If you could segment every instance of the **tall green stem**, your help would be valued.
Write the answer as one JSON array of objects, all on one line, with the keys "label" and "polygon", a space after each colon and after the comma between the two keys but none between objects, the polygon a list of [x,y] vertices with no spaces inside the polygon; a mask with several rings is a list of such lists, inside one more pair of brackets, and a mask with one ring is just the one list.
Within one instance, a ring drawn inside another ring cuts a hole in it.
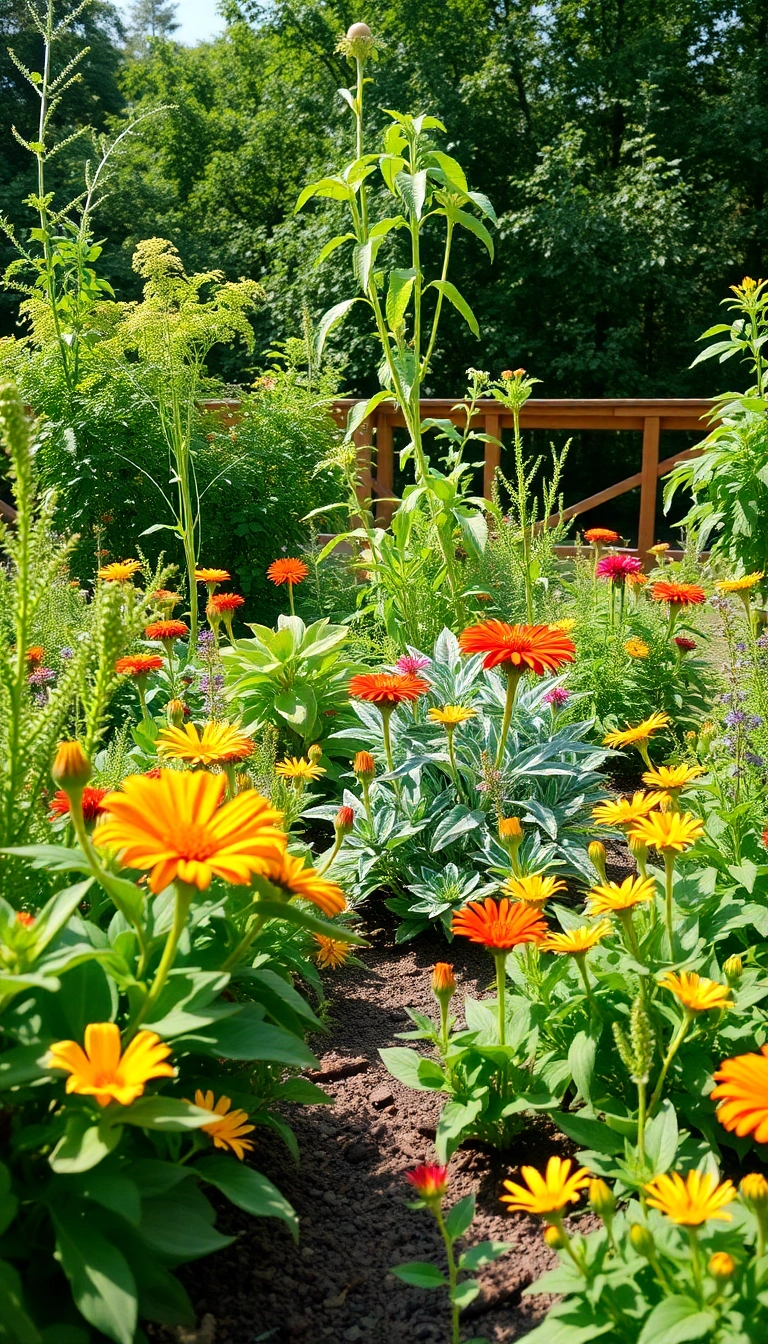
[{"label": "tall green stem", "polygon": [[[135,978],[140,981],[145,973],[149,955],[149,946],[145,931],[139,919],[130,906],[126,904],[112,879],[111,874],[103,868],[86,828],[80,800],[70,794],[70,814],[77,839],[81,849],[87,861],[91,874],[107,894],[119,912],[134,929],[140,951],[140,959]],[[93,913],[98,916],[100,901]]]},{"label": "tall green stem", "polygon": [[647,1081],[643,1079],[637,1083],[638,1093],[638,1120],[637,1135],[638,1165],[642,1170],[645,1165],[645,1134],[647,1107]]},{"label": "tall green stem", "polygon": [[510,665],[507,675],[507,685],[505,707],[495,765],[497,769],[501,767],[510,726],[519,681],[523,671]]},{"label": "tall green stem", "polygon": [[682,1022],[671,1042],[663,1062],[660,1074],[650,1102],[648,1113],[652,1119],[662,1098],[663,1089],[669,1069],[679,1049],[687,1035],[693,1020],[693,1015],[691,1011],[686,1009]]},{"label": "tall green stem", "polygon": [[238,963],[249,949],[266,920],[266,916],[257,916],[233,951],[221,967],[223,972],[230,972]]},{"label": "tall green stem", "polygon": [[161,959],[156,971],[152,985],[140,1009],[129,1025],[126,1038],[131,1039],[154,1008],[163,990],[174,961],[178,945],[186,924],[189,910],[195,889],[177,880],[174,887],[176,891],[172,924],[167,936]]},{"label": "tall green stem", "polygon": [[494,954],[496,972],[497,1002],[499,1039],[499,1045],[506,1046],[506,1009],[505,1005],[506,987],[506,968],[507,952],[499,952]]},{"label": "tall green stem", "polygon": [[675,856],[674,851],[664,850],[665,876],[665,920],[670,952],[670,960],[674,959],[674,930],[673,907],[674,871]]},{"label": "tall green stem", "polygon": [[389,773],[393,773],[395,768],[392,750],[390,724],[390,722],[393,706],[379,705],[382,721],[383,735],[385,754]]},{"label": "tall green stem", "polygon": [[453,1242],[447,1230],[440,1206],[436,1204],[434,1211],[438,1227],[445,1247],[447,1263],[451,1309],[451,1344],[460,1344],[460,1307],[456,1300],[456,1292],[458,1272],[453,1246]]}]

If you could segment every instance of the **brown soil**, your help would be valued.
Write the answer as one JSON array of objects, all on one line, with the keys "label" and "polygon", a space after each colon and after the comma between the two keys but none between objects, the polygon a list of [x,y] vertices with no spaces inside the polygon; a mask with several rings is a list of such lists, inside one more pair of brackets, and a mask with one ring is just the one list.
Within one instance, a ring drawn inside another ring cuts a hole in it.
[{"label": "brown soil", "polygon": [[[325,978],[331,1005],[328,1036],[313,1041],[322,1064],[317,1079],[335,1099],[330,1107],[291,1108],[290,1120],[302,1153],[298,1170],[277,1138],[260,1136],[256,1164],[289,1197],[300,1217],[301,1237],[296,1247],[284,1227],[273,1220],[256,1220],[224,1206],[217,1225],[238,1240],[227,1250],[182,1272],[199,1317],[214,1316],[216,1344],[348,1342],[395,1344],[449,1339],[448,1313],[444,1294],[410,1288],[387,1273],[393,1265],[418,1258],[442,1263],[441,1246],[430,1214],[409,1210],[405,1173],[420,1161],[435,1159],[432,1143],[441,1102],[439,1095],[409,1091],[387,1074],[377,1054],[380,1047],[396,1044],[395,1033],[409,1029],[406,1006],[433,1012],[429,977],[434,960],[452,960],[462,989],[453,1006],[457,1010],[463,993],[480,998],[490,989],[491,963],[484,951],[457,939],[451,947],[437,930],[421,936],[415,943],[396,947],[391,918],[376,899],[368,908],[369,925],[378,917],[385,926],[370,930],[371,946],[360,954],[366,967],[349,967]],[[542,1164],[551,1153],[570,1153],[570,1145],[545,1117],[531,1121],[503,1155],[476,1145],[465,1146],[451,1161],[451,1198],[476,1192],[478,1212],[471,1238],[514,1241],[514,1250],[479,1274],[483,1293],[463,1316],[463,1338],[484,1336],[493,1344],[522,1339],[543,1315],[547,1300],[522,1296],[525,1288],[556,1260],[543,1244],[540,1224],[526,1215],[507,1215],[499,1201],[504,1177],[516,1174],[521,1163]]]}]

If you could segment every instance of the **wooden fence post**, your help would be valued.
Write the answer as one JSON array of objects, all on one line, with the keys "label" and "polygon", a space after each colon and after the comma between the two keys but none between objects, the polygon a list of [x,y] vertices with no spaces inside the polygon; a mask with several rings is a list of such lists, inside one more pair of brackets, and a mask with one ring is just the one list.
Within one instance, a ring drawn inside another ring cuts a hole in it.
[{"label": "wooden fence post", "polygon": [[[500,444],[486,442],[484,446],[485,450],[484,457],[483,490],[484,498],[491,500],[492,494],[492,488],[496,470],[500,466],[501,456],[501,449]],[[501,436],[500,425],[500,415],[496,412],[485,412],[484,432],[500,440]]]},{"label": "wooden fence post", "polygon": [[386,528],[389,524],[397,502],[392,499],[394,487],[393,429],[391,421],[384,411],[379,410],[377,415],[376,438],[376,506],[375,510],[376,526]]},{"label": "wooden fence post", "polygon": [[656,416],[649,416],[644,419],[641,474],[641,490],[638,532],[638,554],[645,568],[653,561],[647,552],[654,543],[659,457],[660,429],[660,418]]}]

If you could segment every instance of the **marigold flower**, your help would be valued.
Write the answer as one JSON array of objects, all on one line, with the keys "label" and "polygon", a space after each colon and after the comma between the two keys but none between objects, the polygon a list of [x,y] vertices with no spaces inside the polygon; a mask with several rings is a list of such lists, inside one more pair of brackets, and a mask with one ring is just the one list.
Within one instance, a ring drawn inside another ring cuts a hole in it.
[{"label": "marigold flower", "polygon": [[602,800],[592,810],[592,816],[600,825],[615,827],[625,827],[646,816],[660,805],[659,795],[636,790],[633,796]]},{"label": "marigold flower", "polygon": [[664,712],[654,712],[645,720],[634,727],[629,727],[624,730],[610,732],[603,738],[603,745],[621,749],[628,746],[643,744],[645,746],[652,734],[668,726],[671,722],[669,716]]},{"label": "marigold flower", "polygon": [[447,1186],[447,1166],[424,1163],[406,1174],[406,1180],[414,1187],[421,1198],[425,1200],[440,1200],[445,1193]]},{"label": "marigold flower", "polygon": [[[725,1060],[713,1075],[717,1085],[709,1096],[718,1103],[717,1118],[724,1128],[742,1138],[749,1134],[753,1135],[754,1141],[761,1144],[768,1142],[768,1045],[763,1045],[760,1053],[748,1053]],[[768,1183],[762,1175],[759,1179],[766,1185],[766,1200],[768,1203]],[[753,1177],[745,1177],[742,1183],[742,1193],[747,1180],[752,1181]]]},{"label": "marigold flower", "polygon": [[318,945],[318,950],[315,954],[315,959],[318,965],[322,968],[338,969],[346,962],[350,954],[351,948],[350,944],[324,935],[314,934],[314,938]]},{"label": "marigold flower", "polygon": [[26,659],[30,669],[40,665],[44,661],[45,655],[44,647],[39,645],[33,645],[28,648],[26,654]]},{"label": "marigold flower", "polygon": [[101,805],[110,815],[95,828],[94,844],[118,850],[121,866],[149,872],[148,886],[156,894],[176,879],[205,891],[215,875],[235,885],[249,885],[253,874],[267,875],[280,860],[288,839],[279,827],[282,817],[256,790],[249,790],[222,804],[226,781],[223,775],[162,770],[158,779],[130,775],[123,782],[121,791],[108,794]]},{"label": "marigold flower", "polygon": [[413,701],[430,690],[429,684],[421,678],[411,674],[393,673],[357,674],[351,678],[348,689],[348,696],[391,709],[401,703]]},{"label": "marigold flower", "polygon": [[642,565],[638,557],[621,554],[611,554],[599,559],[596,568],[596,575],[601,578],[606,578],[616,585],[622,585],[629,577],[637,574],[641,571]]},{"label": "marigold flower", "polygon": [[620,534],[610,529],[598,527],[594,527],[584,531],[583,536],[585,541],[592,545],[602,546],[616,544],[621,540]]},{"label": "marigold flower", "polygon": [[730,1204],[736,1197],[736,1191],[731,1181],[727,1180],[719,1184],[716,1177],[709,1172],[702,1173],[691,1169],[684,1178],[678,1173],[661,1174],[645,1185],[648,1206],[659,1210],[674,1223],[685,1226],[698,1226],[711,1219],[731,1222],[733,1215],[722,1211],[725,1205]]},{"label": "marigold flower", "polygon": [[591,888],[588,894],[588,915],[591,917],[626,911],[638,904],[653,901],[656,893],[655,879],[630,876],[623,880],[621,884],[610,881]]},{"label": "marigold flower", "polygon": [[103,567],[98,570],[98,577],[105,582],[125,582],[141,569],[140,562],[133,560],[115,562]]},{"label": "marigold flower", "polygon": [[280,858],[271,864],[266,875],[273,884],[282,888],[290,898],[296,896],[314,903],[328,916],[332,917],[342,912],[347,906],[346,898],[338,885],[318,875],[314,868],[306,866],[302,858],[284,852]]},{"label": "marigold flower", "polygon": [[651,590],[652,596],[656,601],[666,603],[675,608],[682,608],[694,605],[700,605],[706,601],[706,595],[703,589],[698,585],[668,581],[659,581],[654,583]]},{"label": "marigold flower", "polygon": [[518,876],[514,876],[505,881],[501,889],[505,895],[524,904],[541,909],[548,900],[555,894],[560,891],[566,890],[566,883],[557,877],[539,873]]},{"label": "marigold flower", "polygon": [[55,783],[66,788],[84,788],[91,776],[91,766],[78,741],[59,741],[55,759],[51,771],[52,777]]},{"label": "marigold flower", "polygon": [[471,902],[453,915],[452,930],[454,934],[465,936],[493,951],[510,951],[513,947],[526,943],[540,943],[546,935],[547,924],[538,911],[522,903],[512,903],[505,897],[498,903],[488,896],[483,902]]},{"label": "marigold flower", "polygon": [[195,581],[214,586],[230,581],[231,575],[226,569],[206,568],[195,568]]},{"label": "marigold flower", "polygon": [[591,927],[586,925],[561,933],[550,933],[541,946],[542,951],[548,951],[561,955],[570,955],[579,956],[584,954],[595,946],[612,931],[612,924],[606,919]]},{"label": "marigold flower", "polygon": [[539,676],[557,669],[574,658],[575,646],[561,630],[556,630],[548,625],[512,625],[493,618],[464,629],[459,638],[460,650],[466,654],[485,653],[483,666],[488,669],[505,664],[520,672],[528,670]]},{"label": "marigold flower", "polygon": [[304,781],[313,781],[319,779],[326,772],[325,768],[304,758],[293,757],[276,764],[274,768],[277,775],[287,780]]},{"label": "marigold flower", "polygon": [[204,1093],[199,1088],[195,1093],[195,1105],[204,1110],[212,1111],[221,1118],[201,1127],[203,1131],[211,1136],[215,1147],[226,1150],[231,1149],[239,1160],[243,1161],[246,1151],[252,1150],[254,1146],[253,1141],[242,1137],[255,1130],[255,1126],[248,1123],[249,1115],[242,1109],[230,1110],[232,1100],[223,1094],[214,1105],[214,1093],[210,1089]]},{"label": "marigold flower", "polygon": [[654,847],[660,852],[682,852],[705,834],[703,823],[690,813],[668,812],[652,812],[648,817],[640,819],[634,823],[630,834],[631,838],[640,841],[649,847]]},{"label": "marigold flower", "polygon": [[374,758],[368,751],[361,751],[356,754],[353,765],[353,772],[361,781],[370,782],[375,777],[376,769]]},{"label": "marigold flower", "polygon": [[550,1214],[559,1214],[570,1204],[578,1203],[582,1191],[589,1186],[590,1175],[587,1169],[582,1167],[572,1171],[574,1165],[573,1160],[552,1156],[548,1161],[544,1176],[532,1166],[521,1166],[521,1174],[526,1186],[506,1180],[502,1183],[509,1194],[501,1196],[501,1201],[507,1204],[510,1212],[517,1211],[545,1217]]},{"label": "marigold flower", "polygon": [[126,675],[136,679],[147,677],[153,672],[163,668],[163,658],[159,655],[155,655],[147,653],[141,653],[132,655],[126,655],[116,660],[115,671],[118,675]]},{"label": "marigold flower", "polygon": [[669,766],[659,766],[643,773],[642,778],[643,782],[653,789],[659,791],[664,791],[674,794],[680,792],[704,773],[702,767],[683,764]]},{"label": "marigold flower", "polygon": [[292,558],[276,559],[267,569],[267,577],[277,586],[287,583],[292,586],[300,584],[307,576],[309,572],[308,566],[301,559]]},{"label": "marigold flower", "polygon": [[650,652],[649,645],[639,638],[631,638],[624,642],[623,647],[628,656],[637,659],[643,659],[647,658]]},{"label": "marigold flower", "polygon": [[[82,792],[81,804],[83,816],[86,822],[94,821],[98,816],[103,815],[102,801],[109,791],[108,789],[90,786],[85,786]],[[59,790],[53,797],[50,804],[51,812],[49,820],[58,816],[68,815],[71,811],[70,799],[64,790]]]},{"label": "marigold flower", "polygon": [[170,1047],[160,1040],[157,1034],[144,1030],[138,1032],[121,1055],[120,1029],[114,1022],[89,1023],[85,1028],[84,1049],[77,1042],[69,1040],[60,1041],[51,1047],[47,1067],[65,1070],[69,1075],[66,1082],[66,1092],[94,1097],[98,1105],[105,1107],[113,1101],[128,1107],[143,1094],[146,1083],[154,1078],[174,1076],[174,1069],[167,1061],[171,1053]]},{"label": "marigold flower", "polygon": [[751,590],[765,578],[764,572],[761,571],[729,580],[723,580],[716,582],[715,586],[717,590],[723,593],[739,593]]},{"label": "marigold flower", "polygon": [[430,720],[445,727],[449,731],[475,716],[476,710],[467,707],[456,705],[446,705],[441,708],[430,708],[427,713]]},{"label": "marigold flower", "polygon": [[438,998],[443,995],[450,997],[455,993],[457,987],[454,973],[453,964],[439,962],[434,964],[431,981],[431,988],[434,995]]},{"label": "marigold flower", "polygon": [[188,626],[182,621],[169,619],[153,622],[145,627],[145,635],[149,640],[166,641],[171,641],[182,638],[188,634]]},{"label": "marigold flower", "polygon": [[[205,724],[201,735],[193,723],[166,727],[160,730],[157,740],[157,752],[161,758],[182,761],[192,766],[226,765],[246,759],[254,752],[253,740],[233,725],[212,721]],[[185,707],[181,704],[182,713]]]},{"label": "marigold flower", "polygon": [[695,972],[683,971],[679,973],[668,971],[659,980],[659,985],[673,993],[684,1007],[691,1012],[702,1012],[733,1007],[730,987],[700,976]]},{"label": "marigold flower", "polygon": [[209,600],[208,605],[215,610],[218,614],[223,615],[234,611],[245,604],[245,598],[238,594],[234,593],[222,593],[213,595]]}]

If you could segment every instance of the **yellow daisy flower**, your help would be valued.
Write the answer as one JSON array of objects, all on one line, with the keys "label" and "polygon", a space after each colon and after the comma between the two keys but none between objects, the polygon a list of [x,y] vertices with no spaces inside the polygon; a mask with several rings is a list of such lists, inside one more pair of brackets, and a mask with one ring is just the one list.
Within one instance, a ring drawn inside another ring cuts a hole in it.
[{"label": "yellow daisy flower", "polygon": [[659,980],[660,986],[671,991],[685,1008],[691,1012],[702,1012],[733,1007],[730,987],[700,976],[696,973],[683,971],[679,973],[668,971]]},{"label": "yellow daisy flower", "polygon": [[458,705],[446,705],[441,708],[429,708],[428,717],[432,722],[440,724],[450,730],[475,716],[476,710]]},{"label": "yellow daisy flower", "polygon": [[327,916],[332,917],[342,912],[347,904],[344,894],[338,885],[318,875],[314,868],[306,866],[303,859],[286,852],[272,865],[267,873],[270,882],[281,888],[290,897],[301,897],[317,905]]},{"label": "yellow daisy flower", "polygon": [[610,882],[593,887],[588,894],[588,916],[593,916],[624,912],[641,903],[653,901],[656,893],[656,879],[629,876],[620,885],[614,882]]},{"label": "yellow daisy flower", "polygon": [[589,1185],[590,1175],[585,1167],[572,1171],[573,1161],[554,1156],[549,1159],[544,1176],[532,1166],[523,1166],[520,1173],[527,1186],[504,1180],[504,1187],[509,1193],[500,1197],[501,1201],[507,1204],[510,1212],[518,1211],[540,1216],[561,1213],[568,1204],[578,1203],[581,1192]]},{"label": "yellow daisy flower", "polygon": [[214,1105],[214,1092],[209,1090],[204,1093],[198,1089],[195,1093],[195,1104],[202,1109],[212,1111],[220,1118],[201,1127],[203,1131],[211,1136],[215,1147],[226,1150],[231,1149],[239,1160],[243,1161],[246,1151],[252,1150],[254,1146],[253,1141],[243,1138],[244,1135],[254,1131],[255,1125],[247,1123],[250,1116],[242,1109],[230,1110],[232,1100],[223,1094]]},{"label": "yellow daisy flower", "polygon": [[629,834],[631,839],[638,841],[661,852],[682,852],[704,835],[704,824],[690,813],[672,812],[653,812],[635,822]]},{"label": "yellow daisy flower", "polygon": [[212,721],[205,724],[201,734],[193,723],[176,726],[169,726],[161,730],[157,739],[157,754],[164,759],[181,761],[193,767],[216,765],[220,766],[239,762],[250,756],[254,750],[254,744],[251,738],[233,725]]},{"label": "yellow daisy flower", "polygon": [[587,926],[582,926],[567,932],[559,933],[550,933],[541,946],[541,951],[550,951],[558,954],[580,956],[593,948],[607,935],[612,932],[612,926],[609,920],[605,919],[598,924],[591,927]]},{"label": "yellow daisy flower", "polygon": [[637,659],[643,659],[647,658],[650,652],[649,645],[639,638],[630,638],[624,643],[623,647],[628,656]]},{"label": "yellow daisy flower", "polygon": [[325,768],[307,759],[294,757],[287,758],[275,766],[275,773],[284,779],[301,782],[318,780],[326,772]]},{"label": "yellow daisy flower", "polygon": [[663,712],[655,712],[638,725],[619,731],[610,732],[603,738],[603,744],[614,748],[621,749],[628,746],[645,746],[652,735],[668,726],[671,722],[669,716]]},{"label": "yellow daisy flower", "polygon": [[600,802],[592,809],[592,816],[600,825],[615,827],[626,827],[645,817],[660,806],[660,798],[658,794],[651,794],[637,790],[631,798],[607,799]]},{"label": "yellow daisy flower", "polygon": [[644,783],[654,790],[665,791],[671,794],[677,794],[702,775],[704,771],[702,767],[683,764],[669,766],[659,766],[643,773],[642,778]]},{"label": "yellow daisy flower", "polygon": [[732,1221],[732,1214],[722,1211],[725,1205],[732,1203],[736,1197],[736,1191],[731,1181],[727,1180],[719,1184],[716,1177],[708,1172],[703,1174],[691,1169],[684,1178],[679,1173],[661,1174],[645,1186],[648,1205],[660,1211],[674,1223],[685,1226],[698,1226],[710,1219]]},{"label": "yellow daisy flower", "polygon": [[556,892],[566,890],[566,883],[559,878],[541,873],[537,873],[518,877],[512,877],[505,882],[501,889],[504,895],[530,906],[541,908]]},{"label": "yellow daisy flower", "polygon": [[738,593],[751,590],[763,580],[764,576],[764,572],[754,572],[750,574],[729,580],[722,580],[717,582],[715,586],[721,593]]},{"label": "yellow daisy flower", "polygon": [[93,1097],[99,1106],[105,1107],[114,1102],[128,1107],[143,1094],[146,1083],[154,1078],[174,1076],[174,1068],[166,1062],[172,1051],[155,1033],[144,1030],[138,1032],[122,1053],[120,1031],[115,1022],[88,1023],[84,1036],[84,1049],[75,1041],[67,1040],[58,1042],[51,1047],[47,1066],[69,1073],[66,1084],[66,1092]]},{"label": "yellow daisy flower", "polygon": [[315,954],[315,959],[319,967],[337,969],[346,963],[351,951],[350,944],[343,941],[315,933],[314,938],[318,945],[318,949]]}]

